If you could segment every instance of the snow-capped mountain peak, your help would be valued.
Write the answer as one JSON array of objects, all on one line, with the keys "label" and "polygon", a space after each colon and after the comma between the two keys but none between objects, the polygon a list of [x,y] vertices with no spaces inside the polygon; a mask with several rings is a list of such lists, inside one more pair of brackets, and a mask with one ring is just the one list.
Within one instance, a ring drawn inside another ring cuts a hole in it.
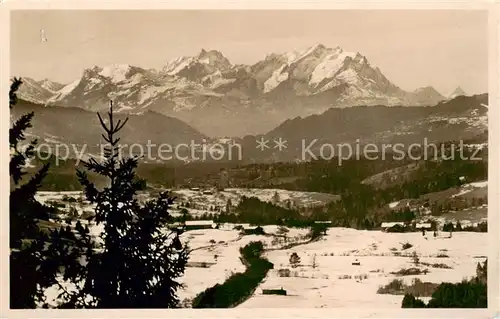
[{"label": "snow-capped mountain peak", "polygon": [[63,87],[66,85],[56,82],[52,81],[46,78],[38,82],[38,85],[39,83],[41,87],[49,91],[54,93],[58,91]]},{"label": "snow-capped mountain peak", "polygon": [[[328,47],[322,44],[316,44],[305,48],[281,53],[273,53],[252,65],[239,64],[233,65],[220,51],[202,49],[191,56],[183,56],[170,60],[159,70],[145,69],[127,64],[113,64],[105,66],[95,66],[85,69],[78,79],[54,92],[46,89],[35,80],[29,93],[33,100],[44,101],[49,105],[76,106],[95,111],[108,107],[109,99],[113,99],[118,111],[133,113],[151,110],[180,118],[190,123],[199,123],[200,127],[207,132],[219,129],[209,126],[214,123],[205,119],[211,116],[231,119],[236,132],[242,128],[242,124],[257,130],[259,123],[243,124],[237,121],[247,119],[252,114],[262,112],[264,117],[273,117],[272,121],[282,121],[285,117],[303,116],[319,112],[332,107],[344,107],[356,105],[435,105],[446,98],[430,86],[411,92],[405,91],[390,82],[378,67],[370,63],[367,58],[359,52],[344,51],[340,46]],[[262,129],[269,129],[263,124]],[[259,114],[258,121],[263,120]]]},{"label": "snow-capped mountain peak", "polygon": [[41,84],[33,79],[28,77],[23,77],[22,80],[23,84],[20,87],[18,93],[18,97],[27,101],[35,103],[42,104],[49,98],[54,94],[54,92],[46,88]]},{"label": "snow-capped mountain peak", "polygon": [[217,66],[221,69],[228,69],[233,66],[232,65],[230,61],[219,51],[215,50],[206,51],[205,49],[202,49],[200,53],[199,53],[197,57],[199,62],[206,64]]},{"label": "snow-capped mountain peak", "polygon": [[98,74],[104,77],[109,79],[114,83],[122,82],[123,81],[127,78],[127,74],[131,71],[131,66],[127,64],[110,64],[112,65],[108,65],[101,68],[97,67],[98,70],[99,68],[99,72]]},{"label": "snow-capped mountain peak", "polygon": [[183,77],[189,78],[196,81],[206,76],[214,73],[218,71],[223,72],[227,71],[233,67],[231,63],[221,52],[214,50],[207,51],[203,48],[198,55],[192,56],[185,56],[174,59],[166,63],[163,69],[163,73],[170,75],[177,75]]},{"label": "snow-capped mountain peak", "polygon": [[448,97],[450,99],[452,99],[459,96],[467,95],[464,91],[459,85]]}]

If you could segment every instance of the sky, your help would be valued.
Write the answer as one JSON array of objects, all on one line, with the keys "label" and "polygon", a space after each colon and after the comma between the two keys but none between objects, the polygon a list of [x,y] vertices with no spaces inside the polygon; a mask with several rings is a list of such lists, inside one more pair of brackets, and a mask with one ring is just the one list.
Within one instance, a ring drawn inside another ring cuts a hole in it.
[{"label": "sky", "polygon": [[[167,61],[181,56],[198,54],[202,48],[219,50],[234,64],[253,64],[272,52],[277,53],[302,49],[320,43],[328,47],[341,46],[345,51],[358,52],[367,57],[368,61],[381,69],[382,73],[394,84],[406,90],[411,90],[431,85],[444,95],[449,94],[459,85],[467,94],[488,92],[488,27],[486,11],[444,10],[324,10],[320,11],[276,10],[203,10],[110,11],[55,10],[45,11],[12,11],[11,18],[11,76],[27,76],[39,80],[46,78],[63,83],[69,83],[80,77],[84,69],[116,63],[124,63],[146,68],[161,68]],[[42,28],[47,39],[43,44],[40,39]]]}]

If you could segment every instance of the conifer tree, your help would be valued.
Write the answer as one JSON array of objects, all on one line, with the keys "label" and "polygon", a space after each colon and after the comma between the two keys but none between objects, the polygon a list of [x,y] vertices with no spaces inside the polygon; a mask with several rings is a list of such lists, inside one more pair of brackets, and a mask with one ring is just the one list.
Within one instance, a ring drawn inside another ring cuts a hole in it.
[{"label": "conifer tree", "polygon": [[[53,242],[63,243],[57,238],[62,238],[66,233],[64,229],[45,232],[40,229],[38,221],[47,220],[51,217],[52,210],[37,201],[35,195],[38,190],[43,179],[47,174],[49,168],[48,164],[43,165],[41,169],[34,173],[27,181],[23,180],[27,173],[25,167],[34,157],[34,152],[38,141],[32,140],[26,144],[22,145],[26,140],[25,131],[31,127],[31,123],[34,113],[30,112],[21,116],[12,123],[9,131],[11,192],[9,197],[10,209],[10,243],[10,308],[15,309],[34,308],[45,303],[45,297],[43,293],[46,288],[56,283],[56,276],[62,263],[60,256],[70,257],[64,245],[52,246]],[[17,91],[22,83],[21,79],[14,78],[11,85],[9,95],[9,107],[11,111],[17,103]]]},{"label": "conifer tree", "polygon": [[99,236],[101,244],[98,250],[88,248],[86,254],[86,263],[84,268],[72,274],[71,281],[75,282],[80,279],[83,284],[75,293],[68,293],[66,307],[76,308],[85,307],[110,308],[169,308],[178,306],[176,291],[182,285],[176,280],[183,274],[188,254],[187,247],[183,247],[179,239],[179,233],[175,230],[169,230],[167,224],[173,220],[168,211],[173,200],[169,193],[161,193],[157,198],[140,205],[135,195],[141,186],[136,177],[135,170],[138,164],[138,158],[121,158],[117,133],[123,128],[127,121],[115,121],[111,102],[107,122],[98,114],[101,125],[105,132],[103,136],[108,144],[104,149],[104,160],[99,162],[93,158],[83,162],[85,169],[107,178],[109,185],[99,190],[89,179],[86,172],[78,170],[77,175],[83,187],[87,200],[96,205],[95,210],[95,225],[102,225],[103,231]]},{"label": "conifer tree", "polygon": [[292,267],[293,268],[297,268],[300,264],[301,260],[300,258],[296,252],[295,252],[291,254],[289,260],[290,264]]},{"label": "conifer tree", "polygon": [[[48,210],[35,199],[35,195],[43,179],[47,173],[48,165],[44,166],[23,184],[22,180],[26,174],[25,167],[28,161],[33,158],[37,141],[33,140],[24,147],[21,143],[26,140],[25,131],[30,128],[34,112],[23,115],[12,124],[9,131],[10,157],[10,165],[11,189],[9,198],[10,208],[10,298],[10,307],[15,309],[30,308],[35,308],[37,300],[41,298],[37,283],[37,269],[40,263],[40,258],[37,253],[41,246],[42,235],[38,226],[38,219],[47,219]],[[17,91],[22,83],[21,79],[14,78],[11,85],[9,95],[9,107],[11,111],[17,102]]]}]

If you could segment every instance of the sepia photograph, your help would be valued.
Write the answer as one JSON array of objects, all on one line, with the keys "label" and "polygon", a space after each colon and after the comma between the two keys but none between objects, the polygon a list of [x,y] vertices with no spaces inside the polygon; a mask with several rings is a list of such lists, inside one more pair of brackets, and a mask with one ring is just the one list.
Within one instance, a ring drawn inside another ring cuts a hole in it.
[{"label": "sepia photograph", "polygon": [[489,11],[485,10],[234,10],[70,10],[10,10],[9,107],[10,116],[9,275],[9,309],[189,309],[208,308],[353,309],[462,308],[485,309],[491,306],[491,286],[492,241],[488,234],[499,225],[488,224],[489,109],[491,100]]}]

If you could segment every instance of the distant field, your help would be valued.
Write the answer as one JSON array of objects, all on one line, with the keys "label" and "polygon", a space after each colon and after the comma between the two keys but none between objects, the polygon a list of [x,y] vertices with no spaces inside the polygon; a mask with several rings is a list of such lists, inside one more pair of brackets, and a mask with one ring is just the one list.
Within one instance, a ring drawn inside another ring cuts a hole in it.
[{"label": "distant field", "polygon": [[[410,233],[386,233],[379,231],[363,231],[345,228],[329,228],[325,237],[316,242],[307,243],[308,228],[287,228],[286,236],[278,226],[263,226],[266,235],[244,235],[230,227],[223,229],[205,229],[188,231],[182,234],[181,239],[191,250],[189,263],[182,278],[185,288],[178,292],[184,306],[189,306],[191,300],[202,291],[214,285],[223,283],[231,274],[245,271],[245,266],[241,263],[239,249],[252,241],[263,241],[267,250],[264,256],[275,265],[249,300],[238,306],[243,308],[290,307],[315,308],[328,307],[401,308],[402,295],[378,294],[377,289],[396,278],[402,278],[406,284],[415,278],[434,283],[449,282],[458,282],[475,274],[476,263],[483,260],[488,251],[487,233],[455,232],[450,239],[447,233],[440,233],[435,238],[430,231],[424,237],[420,232]],[[234,188],[210,194],[188,189],[175,190],[179,201],[189,201],[200,208],[189,208],[190,212],[204,213],[209,205],[224,207],[229,198],[235,206],[242,196],[254,196],[263,201],[273,201],[277,192],[281,204],[288,200],[301,205],[316,205],[339,199],[336,195],[317,193],[288,191],[276,189],[245,189]],[[59,203],[61,210],[67,214],[74,208],[80,215],[93,209],[81,196],[81,192],[38,192],[36,198],[44,203]],[[487,217],[487,206],[441,215],[440,220],[467,220],[477,222]],[[485,193],[487,182],[464,185],[461,189],[447,193],[447,197],[468,195],[479,192]],[[429,273],[425,274],[399,277],[392,273],[414,267]],[[281,289],[287,290],[287,296],[263,295],[262,289]],[[299,266],[295,268],[290,265],[289,258],[294,251],[301,259]],[[411,257],[414,251],[420,256],[420,265],[415,265]],[[92,227],[91,232],[95,237],[102,231],[102,227]],[[148,200],[150,193],[140,193],[140,200]],[[52,287],[45,293],[55,299],[55,291]],[[279,270],[288,269],[288,276],[282,277]],[[443,264],[448,268],[433,268],[432,264]],[[403,250],[404,243],[409,243],[411,247]],[[291,244],[297,244],[292,248],[284,249]],[[353,265],[356,260],[360,266]]]},{"label": "distant field", "polygon": [[[476,257],[487,255],[488,249],[487,233],[457,233],[450,239],[443,235],[433,239],[432,234],[424,237],[419,233],[391,234],[375,231],[360,231],[351,229],[331,228],[325,238],[317,242],[299,246],[289,250],[280,250],[269,252],[266,256],[275,266],[251,298],[240,306],[247,308],[287,307],[308,308],[338,308],[342,307],[365,308],[401,308],[402,295],[393,295],[377,294],[378,288],[398,277],[408,284],[415,278],[435,283],[448,282],[460,282],[463,278],[475,276],[476,263],[485,259]],[[420,263],[444,263],[452,269],[444,269],[425,266],[415,266],[410,255],[415,250],[420,257]],[[422,270],[427,269],[429,274],[399,277],[390,272],[416,267]],[[277,289],[282,288],[287,291],[287,296],[263,295],[261,289]],[[288,260],[292,252],[296,252],[301,259],[301,267],[291,268]],[[280,277],[277,272],[281,268],[289,268],[294,276],[288,277]],[[403,251],[401,244],[406,242],[413,244],[413,248]],[[316,268],[312,268],[312,261],[315,254]],[[359,266],[351,265],[354,260],[361,262]],[[400,253],[402,257],[395,256],[395,252]],[[437,258],[439,254],[448,258]]]},{"label": "distant field", "polygon": [[250,197],[257,197],[260,201],[273,202],[275,193],[278,194],[279,200],[278,204],[285,205],[289,201],[294,207],[307,206],[323,205],[329,202],[339,200],[340,196],[331,194],[311,192],[291,191],[279,189],[262,189],[228,188],[223,191],[207,194],[189,189],[174,190],[174,194],[178,197],[178,202],[191,202],[193,205],[187,210],[194,215],[198,215],[208,211],[212,207],[225,209],[228,200],[231,200],[232,205],[236,207],[243,196]]}]

